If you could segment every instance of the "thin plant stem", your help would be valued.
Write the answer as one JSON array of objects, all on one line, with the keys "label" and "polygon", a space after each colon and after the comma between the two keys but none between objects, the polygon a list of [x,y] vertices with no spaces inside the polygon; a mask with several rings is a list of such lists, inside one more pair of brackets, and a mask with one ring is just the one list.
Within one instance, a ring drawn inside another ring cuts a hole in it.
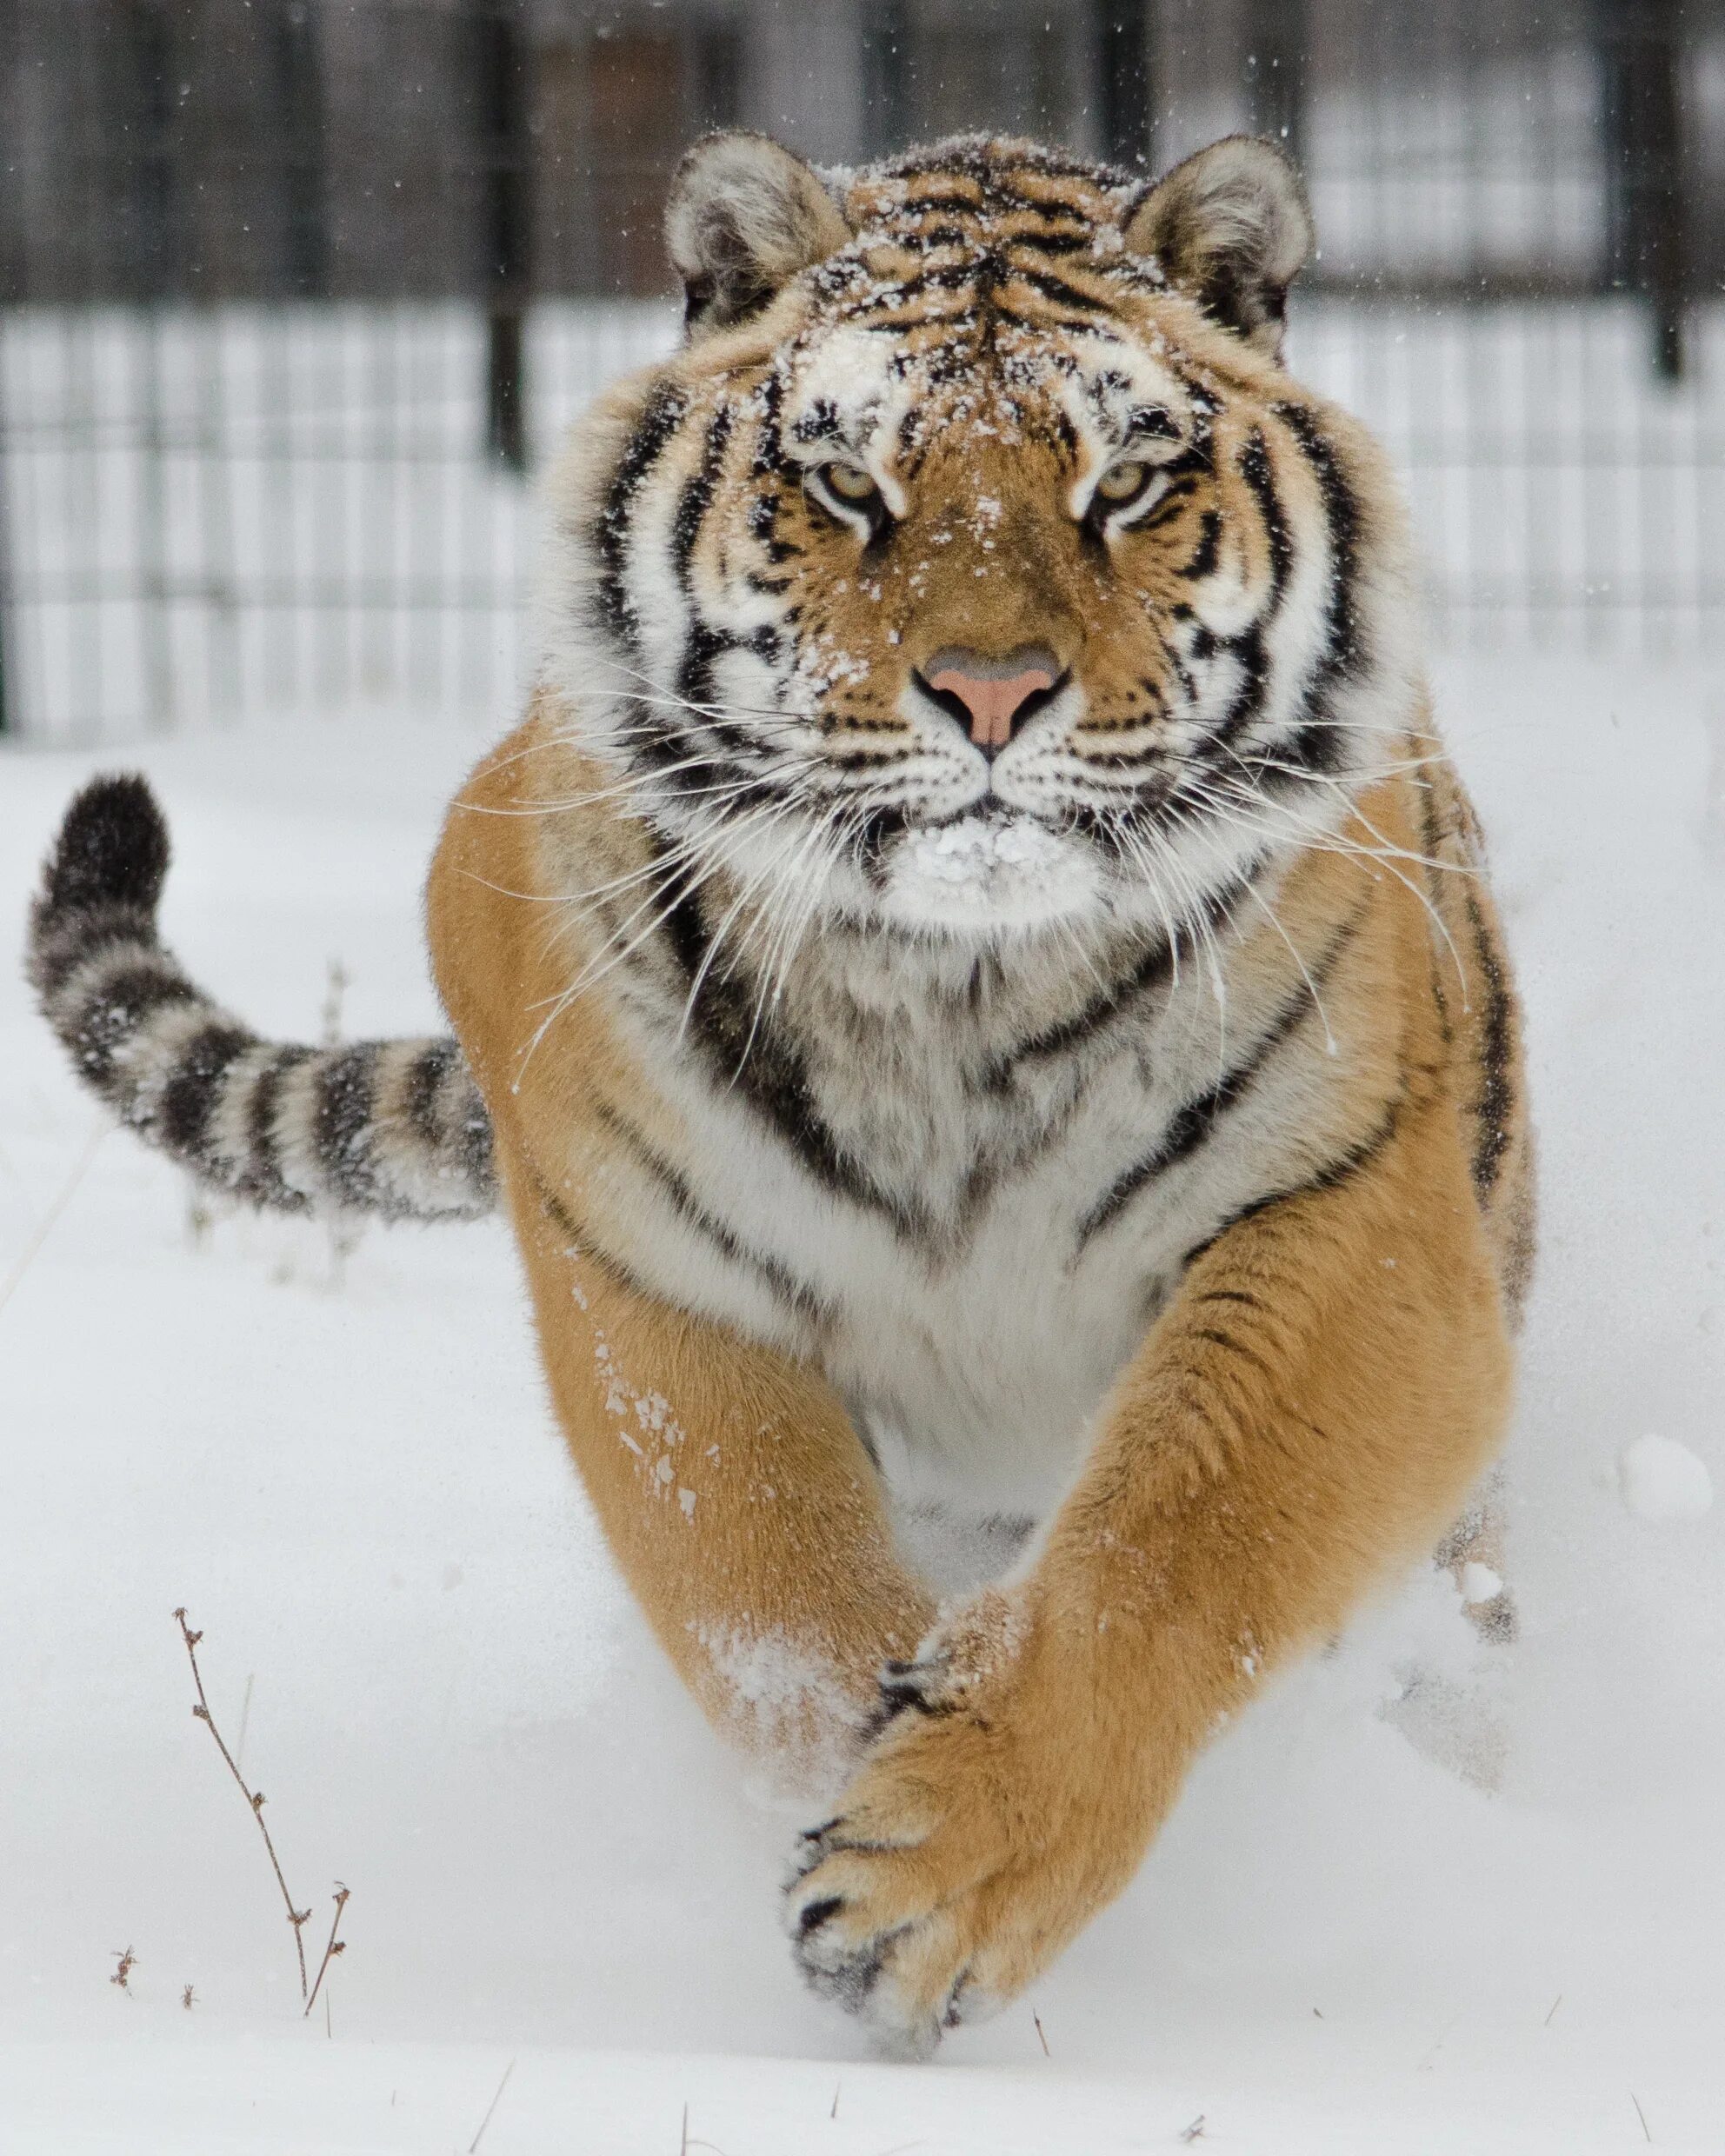
[{"label": "thin plant stem", "polygon": [[173,1612],[182,1633],[199,1700],[191,1712],[206,1725],[235,1782],[240,1789],[258,1827],[293,1932],[303,2000],[310,2001],[302,1928],[312,1912],[296,1908],[262,1812],[265,1799],[262,1793],[254,1791],[248,1786],[212,1717],[195,1650],[203,1634],[190,1629],[183,1607]]},{"label": "thin plant stem", "polygon": [[504,2070],[496,2092],[470,2146],[468,2156],[475,2156],[482,2139],[502,2099],[517,2060],[512,2058]]},{"label": "thin plant stem", "polygon": [[346,1941],[338,1940],[337,1934],[343,1910],[351,1891],[345,1886],[338,1884],[334,1895],[334,1911],[329,1938],[316,1974],[304,2010],[304,2016],[308,2018],[315,2003],[331,1959],[345,1951]]}]

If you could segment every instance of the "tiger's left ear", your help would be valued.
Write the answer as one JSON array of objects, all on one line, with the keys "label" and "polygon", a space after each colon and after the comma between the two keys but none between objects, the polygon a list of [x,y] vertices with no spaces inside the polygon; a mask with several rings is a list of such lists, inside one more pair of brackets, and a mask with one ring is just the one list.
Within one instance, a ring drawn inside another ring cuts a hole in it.
[{"label": "tiger's left ear", "polygon": [[791,277],[835,252],[853,236],[837,205],[813,167],[767,136],[741,130],[709,135],[687,152],[673,180],[664,218],[669,253],[685,289],[685,328],[691,338],[743,320],[766,305]]},{"label": "tiger's left ear", "polygon": [[1156,258],[1171,284],[1194,299],[1214,318],[1269,356],[1279,355],[1288,288],[1314,252],[1315,231],[1302,180],[1290,157],[1267,140],[1244,136],[1223,138],[1185,160],[1162,178],[1126,222],[1123,237],[1129,251]]}]

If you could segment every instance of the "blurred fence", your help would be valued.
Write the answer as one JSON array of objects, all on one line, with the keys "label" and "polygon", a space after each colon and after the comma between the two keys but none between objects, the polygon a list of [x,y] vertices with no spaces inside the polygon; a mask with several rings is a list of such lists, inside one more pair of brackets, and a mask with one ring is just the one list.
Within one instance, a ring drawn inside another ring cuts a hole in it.
[{"label": "blurred fence", "polygon": [[1725,641],[1725,6],[1669,0],[1459,0],[1438,10],[1375,0],[1182,0],[1051,9],[1016,0],[734,0],[629,7],[517,0],[0,0],[0,693],[4,724],[35,740],[111,738],[253,712],[390,704],[507,712],[519,683],[533,509],[523,482],[598,387],[674,339],[657,237],[658,202],[680,145],[708,123],[761,123],[836,160],[963,125],[1012,126],[1162,165],[1219,133],[1250,125],[1286,137],[1309,171],[1324,248],[1293,308],[1293,364],[1375,426],[1407,476],[1444,638],[1692,653]]},{"label": "blurred fence", "polygon": [[[376,704],[506,714],[520,684],[534,519],[532,491],[485,449],[486,318],[460,303],[300,303],[290,305],[22,309],[0,321],[0,377],[11,553],[9,686],[32,738],[117,738],[250,712],[344,709]],[[534,388],[527,461],[537,465],[576,414],[610,379],[675,342],[677,311],[664,301],[542,302],[528,316],[523,371]]]}]

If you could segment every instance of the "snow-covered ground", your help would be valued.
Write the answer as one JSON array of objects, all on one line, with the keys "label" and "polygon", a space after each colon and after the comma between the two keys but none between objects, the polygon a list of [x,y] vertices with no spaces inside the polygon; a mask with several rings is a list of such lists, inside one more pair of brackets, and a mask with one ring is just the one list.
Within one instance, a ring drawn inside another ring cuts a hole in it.
[{"label": "snow-covered ground", "polygon": [[[1524,1622],[1508,1696],[1514,1744],[1503,1793],[1488,1798],[1432,1766],[1379,1713],[1413,1645],[1454,1638],[1460,1620],[1429,1581],[1362,1622],[1340,1654],[1290,1675],[1207,1759],[1140,1879],[1021,2005],[918,2069],[868,2065],[857,2033],[800,1991],[777,1929],[776,1885],[792,1821],[760,1809],[668,1676],[621,1594],[543,1407],[510,1247],[496,1227],[370,1233],[343,1262],[320,1232],[236,1216],[193,1238],[182,1181],[103,1121],[70,1079],[10,967],[0,982],[0,2150],[139,2156],[469,2150],[513,2060],[481,2143],[485,2156],[804,2156],[1205,2148],[1280,2156],[1725,2150],[1724,1507],[1703,1508],[1725,1462],[1725,1147],[1715,1106],[1725,1053],[1725,688],[1702,675],[1544,662],[1442,669],[1447,726],[1489,822],[1527,995],[1543,1151],[1544,1248],[1514,1446],[1515,1582]],[[440,803],[484,737],[473,728],[359,715],[167,742],[141,755],[170,808],[178,849],[166,922],[194,969],[256,1020],[293,1034],[318,1028],[330,958],[347,966],[346,1028],[393,1030],[431,1020],[416,900]],[[216,1714],[257,1786],[316,1945],[336,1880],[353,1889],[329,2009],[302,2023],[288,1930],[244,1804],[201,1727],[171,1610],[189,1607]],[[0,757],[0,921],[16,939],[36,861],[89,755]]]}]

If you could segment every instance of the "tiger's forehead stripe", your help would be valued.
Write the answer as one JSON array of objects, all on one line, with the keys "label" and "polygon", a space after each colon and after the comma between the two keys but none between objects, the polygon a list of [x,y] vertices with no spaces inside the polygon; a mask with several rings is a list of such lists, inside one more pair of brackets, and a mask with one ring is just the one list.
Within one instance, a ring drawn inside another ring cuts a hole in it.
[{"label": "tiger's forehead stripe", "polygon": [[956,303],[941,309],[947,328],[972,325],[979,306],[1024,328],[1083,329],[1114,309],[1122,289],[1161,289],[1157,266],[1126,253],[1122,224],[1141,190],[1129,175],[1065,163],[1032,148],[977,137],[949,143],[931,163],[911,156],[870,170],[851,183],[845,205],[856,237],[817,273],[822,295],[879,331],[911,327],[914,309],[949,294]]},{"label": "tiger's forehead stripe", "polygon": [[823,441],[857,453],[868,441],[886,441],[897,476],[914,480],[930,446],[953,424],[1057,449],[1077,472],[1139,436],[1179,432],[1173,413],[1190,408],[1190,389],[1171,367],[1150,379],[1149,349],[1162,340],[1133,302],[1166,289],[1159,266],[1125,250],[1122,226],[1142,189],[1130,175],[1053,158],[1030,146],[968,138],[944,146],[934,160],[916,152],[851,179],[844,200],[854,237],[811,274],[814,305],[789,356],[801,394],[790,438],[803,447]]}]

